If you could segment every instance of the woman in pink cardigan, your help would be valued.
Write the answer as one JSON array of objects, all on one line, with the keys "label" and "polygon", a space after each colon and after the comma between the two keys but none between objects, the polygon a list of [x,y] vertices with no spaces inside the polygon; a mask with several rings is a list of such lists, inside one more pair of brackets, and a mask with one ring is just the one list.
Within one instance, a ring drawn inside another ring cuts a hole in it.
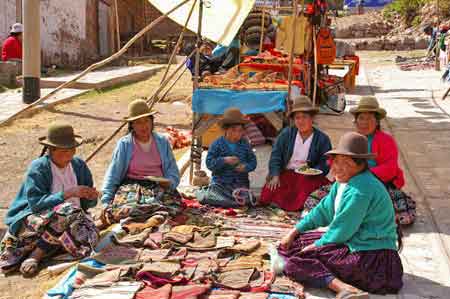
[{"label": "woman in pink cardigan", "polygon": [[[379,180],[383,182],[387,189],[393,202],[398,222],[403,225],[408,225],[414,222],[416,215],[416,206],[415,202],[411,197],[401,190],[405,183],[404,175],[398,161],[398,147],[393,137],[381,130],[380,122],[386,115],[386,110],[380,107],[376,98],[371,96],[366,96],[361,98],[357,107],[351,109],[350,113],[354,114],[356,129],[360,134],[367,136],[369,142],[368,147],[369,152],[374,153],[376,158],[368,161],[370,170]],[[309,209],[313,208],[328,192],[327,188],[325,187],[312,193],[304,205]]]}]

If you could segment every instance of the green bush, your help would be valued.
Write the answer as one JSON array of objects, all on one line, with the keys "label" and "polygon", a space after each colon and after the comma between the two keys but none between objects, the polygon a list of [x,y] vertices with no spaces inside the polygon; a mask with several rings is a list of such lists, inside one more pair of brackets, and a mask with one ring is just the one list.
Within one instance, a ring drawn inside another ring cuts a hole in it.
[{"label": "green bush", "polygon": [[421,24],[422,18],[419,16],[415,16],[411,24],[412,26],[417,27]]},{"label": "green bush", "polygon": [[405,22],[409,25],[411,25],[415,19],[418,14],[420,10],[427,1],[428,0],[394,0],[393,2],[385,7],[383,13],[384,17],[388,19],[392,17],[397,14],[405,18]]}]

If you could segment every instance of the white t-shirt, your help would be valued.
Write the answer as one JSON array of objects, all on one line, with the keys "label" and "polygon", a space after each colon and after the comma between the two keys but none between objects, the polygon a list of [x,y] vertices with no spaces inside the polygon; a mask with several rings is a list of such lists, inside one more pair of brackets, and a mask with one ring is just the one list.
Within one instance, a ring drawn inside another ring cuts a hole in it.
[{"label": "white t-shirt", "polygon": [[306,163],[314,134],[314,133],[309,136],[306,140],[303,140],[299,132],[298,131],[295,141],[293,153],[291,158],[288,164],[287,168],[293,170],[297,169]]},{"label": "white t-shirt", "polygon": [[[78,184],[76,175],[70,162],[64,169],[59,168],[55,163],[51,162],[51,166],[52,176],[53,177],[51,191],[53,193],[63,192],[77,186]],[[80,198],[76,197],[73,197],[66,200],[66,202],[70,202],[76,206],[80,208]]]},{"label": "white t-shirt", "polygon": [[344,191],[347,185],[347,183],[339,183],[339,185],[336,196],[334,204],[335,216],[339,207],[342,197]]}]

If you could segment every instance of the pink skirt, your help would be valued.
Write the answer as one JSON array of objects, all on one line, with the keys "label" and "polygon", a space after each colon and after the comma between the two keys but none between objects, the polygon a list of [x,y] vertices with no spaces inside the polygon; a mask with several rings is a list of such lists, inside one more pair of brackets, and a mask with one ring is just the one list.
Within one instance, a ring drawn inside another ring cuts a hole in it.
[{"label": "pink skirt", "polygon": [[324,176],[307,176],[299,174],[291,170],[285,170],[280,175],[280,186],[273,191],[269,189],[267,183],[263,188],[261,195],[260,203],[264,205],[272,203],[285,210],[290,211],[297,211],[303,209],[306,200],[310,193],[311,193],[320,187],[330,183]]}]

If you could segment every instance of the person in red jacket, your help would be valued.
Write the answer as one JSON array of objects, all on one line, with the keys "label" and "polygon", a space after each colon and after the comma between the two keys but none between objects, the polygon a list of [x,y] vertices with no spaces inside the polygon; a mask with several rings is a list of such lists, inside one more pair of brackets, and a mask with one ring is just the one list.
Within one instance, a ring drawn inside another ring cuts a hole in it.
[{"label": "person in red jacket", "polygon": [[[349,110],[354,115],[356,128],[357,132],[364,135],[368,138],[368,147],[369,152],[374,154],[375,158],[368,161],[370,171],[385,185],[389,193],[395,208],[397,221],[402,225],[410,225],[415,221],[416,215],[416,203],[410,196],[401,190],[405,184],[405,180],[403,172],[399,165],[398,152],[398,148],[394,138],[390,135],[382,130],[379,122],[386,117],[386,110],[380,107],[376,98],[372,96],[365,96],[360,99],[358,106]],[[314,191],[307,200],[305,206],[310,210],[330,191],[326,187],[319,190]]]},{"label": "person in red jacket", "polygon": [[19,23],[15,23],[11,28],[10,35],[5,41],[2,46],[2,61],[22,61],[22,41],[23,25]]}]

